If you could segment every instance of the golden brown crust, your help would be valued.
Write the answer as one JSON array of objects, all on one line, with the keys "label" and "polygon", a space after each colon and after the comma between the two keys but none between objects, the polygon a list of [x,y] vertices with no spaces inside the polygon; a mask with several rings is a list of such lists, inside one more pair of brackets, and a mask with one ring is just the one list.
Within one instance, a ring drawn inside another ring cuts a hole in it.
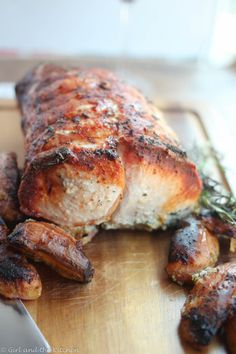
[{"label": "golden brown crust", "polygon": [[[186,158],[186,154],[180,147],[175,135],[158,113],[154,105],[143,97],[139,91],[120,81],[110,72],[100,69],[86,69],[78,68],[69,70],[51,65],[42,65],[35,69],[16,85],[16,92],[22,113],[22,125],[25,136],[26,154],[26,163],[22,182],[20,187],[19,198],[22,210],[29,215],[46,218],[60,225],[66,225],[63,218],[64,202],[68,196],[58,182],[55,192],[57,196],[57,202],[53,203],[54,195],[50,195],[51,188],[47,188],[46,180],[50,179],[49,175],[55,175],[55,169],[61,175],[59,171],[65,163],[70,173],[71,180],[76,181],[80,175],[87,171],[88,175],[83,175],[84,180],[89,179],[89,173],[98,187],[94,194],[100,194],[98,206],[89,213],[79,220],[80,210],[76,210],[76,206],[69,201],[71,207],[70,218],[66,217],[69,226],[92,224],[98,224],[108,221],[119,204],[125,190],[125,171],[136,164],[140,166],[153,166],[153,170],[157,169],[158,173],[169,179],[177,180],[175,191],[161,208],[164,214],[170,214],[182,209],[192,207],[197,200],[201,191],[201,181],[194,165]],[[85,198],[85,194],[76,196],[86,205],[91,201],[92,197]],[[52,163],[46,170],[43,166],[44,162],[48,158]],[[56,158],[61,151],[63,156],[68,156],[63,160]],[[95,190],[94,184],[87,189]],[[34,198],[28,198],[29,193]],[[50,207],[44,207],[50,202]],[[114,193],[109,188],[114,189]]]},{"label": "golden brown crust", "polygon": [[236,312],[234,315],[229,317],[226,322],[224,327],[225,331],[225,336],[227,348],[230,354],[236,354]]},{"label": "golden brown crust", "polygon": [[[122,137],[135,147],[138,155],[151,159],[159,159],[154,148],[161,148],[167,150],[181,158],[185,158],[186,154],[180,147],[174,134],[156,114],[156,108],[149,102],[135,89],[120,81],[112,74],[105,70],[99,69],[83,69],[79,68],[66,71],[61,68],[46,65],[38,68],[17,84],[16,91],[23,115],[22,120],[26,136],[27,151],[31,152],[30,161],[34,154],[49,148],[57,147],[64,143],[71,144],[79,138],[87,142],[94,142],[102,137]],[[58,130],[67,130],[67,137],[57,135]],[[33,142],[34,147],[28,146]]]},{"label": "golden brown crust", "polygon": [[189,285],[193,282],[192,278],[193,274],[202,270],[207,267],[216,265],[219,254],[219,243],[216,237],[209,232],[204,226],[201,221],[194,217],[189,217],[183,221],[183,226],[173,233],[170,245],[168,265],[167,264],[166,270],[170,278],[180,284],[188,283]]},{"label": "golden brown crust", "polygon": [[18,190],[19,182],[19,173],[16,158],[16,154],[11,152],[0,153],[0,214],[6,222],[13,223],[19,221],[21,215],[19,210],[19,206],[17,194]]},{"label": "golden brown crust", "polygon": [[84,254],[81,248],[81,244],[63,230],[55,225],[43,222],[32,221],[30,220],[17,225],[13,232],[8,237],[8,243],[16,249],[38,261],[44,262],[50,266],[64,277],[82,282],[86,282],[90,281],[93,275],[94,271],[91,264]]},{"label": "golden brown crust", "polygon": [[189,295],[182,310],[182,316],[180,326],[180,334],[182,338],[194,347],[199,348],[203,347],[209,344],[217,332],[227,319],[236,309],[236,263],[231,262],[221,265],[215,268],[209,268],[208,271],[203,271]]}]

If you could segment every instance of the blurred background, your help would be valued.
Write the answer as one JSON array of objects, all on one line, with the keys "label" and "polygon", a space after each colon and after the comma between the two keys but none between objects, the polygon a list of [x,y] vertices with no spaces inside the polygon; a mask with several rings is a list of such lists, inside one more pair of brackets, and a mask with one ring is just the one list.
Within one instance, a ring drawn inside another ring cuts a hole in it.
[{"label": "blurred background", "polygon": [[60,55],[79,56],[90,55],[116,57],[127,55],[133,58],[160,58],[170,60],[205,60],[217,65],[227,65],[233,60],[236,52],[236,0],[120,0],[39,0],[0,0],[0,55],[7,55],[33,56],[42,55]]},{"label": "blurred background", "polygon": [[[218,137],[218,148],[232,154],[232,148],[236,138],[236,0],[104,0],[0,0],[0,81],[5,84],[0,85],[0,97],[10,95],[12,84],[24,75],[27,70],[38,62],[47,61],[54,61],[71,65],[85,65],[106,67],[116,71],[128,81],[134,84],[158,104],[164,102],[192,106],[196,104],[207,105],[216,110],[221,116],[221,130],[228,139]],[[209,119],[213,127],[215,122]]]}]

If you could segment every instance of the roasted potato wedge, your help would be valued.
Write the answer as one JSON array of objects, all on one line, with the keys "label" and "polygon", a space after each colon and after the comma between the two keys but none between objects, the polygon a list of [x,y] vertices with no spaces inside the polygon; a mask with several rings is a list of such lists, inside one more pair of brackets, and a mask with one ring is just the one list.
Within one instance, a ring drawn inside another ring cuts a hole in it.
[{"label": "roasted potato wedge", "polygon": [[30,220],[23,223],[18,224],[11,234],[8,237],[9,244],[19,251],[23,253],[37,261],[41,261],[47,264],[64,277],[82,282],[87,282],[91,280],[94,272],[93,268],[90,262],[83,253],[80,242],[75,240],[71,235],[67,233],[62,229],[50,223]]},{"label": "roasted potato wedge", "polygon": [[24,256],[16,253],[8,246],[7,241],[7,236],[8,230],[3,220],[0,217],[0,294],[8,298],[19,298],[27,300],[31,300],[36,299],[41,295],[42,287],[41,281],[39,276],[36,270],[33,265],[29,264]]},{"label": "roasted potato wedge", "polygon": [[19,210],[19,206],[17,194],[19,185],[19,172],[16,159],[16,154],[11,152],[2,152],[0,155],[0,214],[7,223],[14,223],[19,220],[22,216]]},{"label": "roasted potato wedge", "polygon": [[0,294],[8,298],[18,298],[26,300],[32,300],[36,299],[41,295],[42,287],[41,281],[38,273],[34,267],[29,263],[23,255],[15,253],[8,247],[6,243],[2,243],[0,246]]},{"label": "roasted potato wedge", "polygon": [[230,354],[236,354],[236,313],[235,311],[234,315],[230,316],[227,320],[224,327],[225,331],[225,336],[227,348]]},{"label": "roasted potato wedge", "polygon": [[214,336],[227,319],[234,311],[236,304],[236,262],[226,263],[214,268],[209,268],[201,272],[195,276],[196,283],[189,295],[182,310],[182,316],[179,330],[180,331],[181,338],[189,343],[194,347],[198,349],[209,344]]},{"label": "roasted potato wedge", "polygon": [[216,264],[219,254],[219,240],[207,230],[201,221],[193,217],[189,217],[183,222],[183,226],[173,233],[170,245],[168,263],[166,270],[170,278],[177,283],[182,284],[186,283],[191,284],[193,274],[200,271],[209,266],[213,266]]}]

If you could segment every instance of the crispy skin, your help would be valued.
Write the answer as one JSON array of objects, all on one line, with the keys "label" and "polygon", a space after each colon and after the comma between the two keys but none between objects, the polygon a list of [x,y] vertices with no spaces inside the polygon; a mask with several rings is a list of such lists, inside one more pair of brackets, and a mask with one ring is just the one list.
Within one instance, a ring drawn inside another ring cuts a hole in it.
[{"label": "crispy skin", "polygon": [[32,265],[28,263],[25,257],[16,253],[11,250],[7,244],[7,236],[8,230],[3,220],[0,217],[0,294],[8,298],[20,298],[26,300],[32,300],[36,299],[41,295],[42,287],[41,281],[39,276],[36,270]]},{"label": "crispy skin", "polygon": [[219,244],[218,239],[205,228],[201,221],[194,217],[189,217],[183,222],[183,227],[174,232],[171,240],[169,254],[169,261],[166,270],[170,278],[180,284],[188,283],[192,284],[192,275],[195,273],[200,271],[209,266],[213,266],[215,265],[219,255]]},{"label": "crispy skin", "polygon": [[12,233],[8,237],[9,244],[21,252],[31,257],[37,261],[43,261],[64,277],[82,282],[87,282],[91,280],[94,272],[93,267],[82,251],[80,242],[76,241],[73,237],[60,228],[50,223],[33,221],[29,220],[16,226]]},{"label": "crispy skin", "polygon": [[18,197],[17,196],[19,184],[19,173],[16,158],[16,154],[11,152],[0,153],[0,214],[6,222],[12,223],[16,222],[20,219],[21,215],[19,209]]},{"label": "crispy skin", "polygon": [[52,65],[43,65],[36,68],[17,84],[16,91],[22,114],[22,126],[25,137],[26,161],[23,178],[19,190],[19,198],[22,211],[28,215],[44,218],[63,226],[69,227],[105,224],[105,228],[144,228],[155,229],[172,221],[179,214],[187,213],[195,205],[201,190],[201,181],[194,165],[186,158],[186,154],[180,147],[175,134],[166,124],[153,104],[143,97],[140,92],[117,79],[112,73],[101,69],[83,69],[79,68],[68,70]]},{"label": "crispy skin", "polygon": [[224,327],[225,329],[225,333],[227,348],[230,354],[236,354],[236,312],[235,314],[229,317],[226,322]]},{"label": "crispy skin", "polygon": [[189,295],[182,310],[182,316],[180,326],[180,334],[182,338],[194,347],[199,348],[208,345],[217,332],[227,319],[236,309],[236,263],[226,263],[215,268],[209,268],[208,271],[203,271]]}]

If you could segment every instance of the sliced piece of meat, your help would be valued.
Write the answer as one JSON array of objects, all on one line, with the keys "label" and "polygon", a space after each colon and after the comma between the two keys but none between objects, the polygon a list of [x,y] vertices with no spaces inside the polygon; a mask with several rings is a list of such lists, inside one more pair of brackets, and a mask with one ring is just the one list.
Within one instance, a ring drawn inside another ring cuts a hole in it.
[{"label": "sliced piece of meat", "polygon": [[181,148],[175,134],[168,126],[154,105],[137,90],[121,81],[113,74],[105,70],[76,68],[69,70],[52,65],[41,65],[28,74],[16,85],[16,92],[22,114],[22,126],[25,137],[26,157],[24,172],[19,191],[21,210],[28,215],[49,220],[59,225],[71,227],[103,224],[107,228],[139,228],[152,230],[170,223],[179,216],[187,214],[195,206],[201,191],[201,181],[194,164],[186,158],[186,154]]},{"label": "sliced piece of meat", "polygon": [[225,331],[225,335],[227,348],[230,354],[236,354],[236,313],[233,314],[235,315],[230,316],[227,320],[224,327]]},{"label": "sliced piece of meat", "polygon": [[29,220],[23,223],[18,224],[11,234],[8,237],[9,244],[19,251],[31,257],[37,261],[41,261],[47,264],[64,277],[82,282],[87,282],[91,280],[94,272],[93,267],[82,251],[80,242],[76,240],[62,229],[50,223]]},{"label": "sliced piece of meat", "polygon": [[175,231],[171,239],[168,263],[166,270],[170,278],[174,281],[180,284],[188,283],[191,284],[193,274],[200,271],[209,266],[213,266],[216,264],[219,254],[219,240],[207,230],[202,222],[193,216],[185,219],[181,228]]},{"label": "sliced piece of meat", "polygon": [[186,341],[195,348],[200,348],[208,345],[229,316],[235,311],[236,307],[236,263],[226,263],[215,268],[209,268],[203,271],[195,278],[196,283],[189,295],[182,310],[182,316],[180,326],[180,334],[182,339]]},{"label": "sliced piece of meat", "polygon": [[6,222],[11,223],[16,223],[20,219],[21,215],[19,208],[18,198],[17,196],[19,184],[19,172],[16,159],[16,154],[11,152],[1,152],[0,155],[0,214]]}]

